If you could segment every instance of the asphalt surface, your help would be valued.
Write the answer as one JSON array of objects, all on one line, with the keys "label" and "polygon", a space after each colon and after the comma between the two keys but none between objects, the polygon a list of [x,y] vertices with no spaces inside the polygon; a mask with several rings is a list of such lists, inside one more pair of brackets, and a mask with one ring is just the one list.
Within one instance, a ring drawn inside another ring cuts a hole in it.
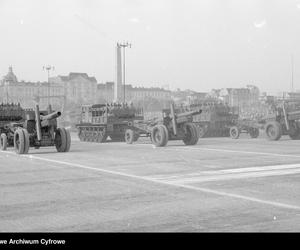
[{"label": "asphalt surface", "polygon": [[73,139],[70,153],[57,153],[55,148],[31,149],[27,156],[16,155],[12,149],[0,153],[0,232],[7,232],[129,232],[236,232],[281,232],[300,231],[300,141],[294,141],[285,136],[279,141],[273,142],[261,137],[252,140],[246,135],[237,140],[226,138],[201,138],[196,146],[184,146],[183,141],[170,141],[166,148],[154,148],[148,139],[143,138],[131,146],[121,142],[111,142],[100,144],[79,141],[73,134]]}]

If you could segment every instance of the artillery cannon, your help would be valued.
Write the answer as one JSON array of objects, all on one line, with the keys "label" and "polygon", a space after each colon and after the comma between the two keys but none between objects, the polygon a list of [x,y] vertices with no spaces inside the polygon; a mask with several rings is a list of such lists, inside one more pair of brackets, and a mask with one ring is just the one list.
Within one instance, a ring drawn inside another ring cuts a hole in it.
[{"label": "artillery cannon", "polygon": [[68,152],[70,148],[71,142],[71,137],[69,132],[64,128],[57,128],[57,118],[61,116],[61,112],[51,112],[51,108],[49,105],[49,111],[40,112],[38,104],[36,105],[35,110],[29,110],[25,112],[25,121],[21,122],[13,123],[9,123],[6,127],[7,133],[2,133],[1,136],[0,145],[2,150],[6,150],[7,146],[13,146],[17,154],[27,154],[29,150],[29,147],[40,148],[40,147],[55,146],[58,152]]},{"label": "artillery cannon", "polygon": [[201,109],[187,112],[180,113],[175,111],[174,104],[171,104],[170,109],[164,109],[162,112],[163,118],[159,120],[159,119],[143,122],[134,123],[132,128],[126,130],[125,135],[125,140],[129,145],[134,141],[136,141],[138,137],[142,135],[146,136],[150,136],[152,142],[155,146],[160,147],[166,146],[169,140],[182,140],[187,145],[193,145],[197,144],[199,137],[197,126],[193,122],[193,116],[201,113],[203,111]]},{"label": "artillery cannon", "polygon": [[265,132],[269,140],[278,140],[280,139],[282,135],[289,135],[290,138],[294,140],[299,140],[300,138],[300,111],[298,107],[295,111],[295,109],[289,110],[288,101],[283,101],[280,106],[276,108],[276,113],[272,115],[265,118],[264,126]]}]

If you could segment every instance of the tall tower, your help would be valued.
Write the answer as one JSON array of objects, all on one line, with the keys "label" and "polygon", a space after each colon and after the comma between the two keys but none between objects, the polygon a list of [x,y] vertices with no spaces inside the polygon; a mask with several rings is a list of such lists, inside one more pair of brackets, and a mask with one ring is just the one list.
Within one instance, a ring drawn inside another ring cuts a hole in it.
[{"label": "tall tower", "polygon": [[121,51],[121,47],[119,43],[117,43],[116,50],[116,79],[114,85],[114,102],[122,102],[123,95],[122,80],[122,60]]}]

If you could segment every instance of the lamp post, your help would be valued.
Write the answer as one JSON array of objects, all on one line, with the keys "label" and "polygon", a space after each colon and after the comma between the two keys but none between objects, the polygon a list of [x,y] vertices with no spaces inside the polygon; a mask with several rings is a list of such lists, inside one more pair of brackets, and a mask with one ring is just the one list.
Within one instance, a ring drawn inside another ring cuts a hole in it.
[{"label": "lamp post", "polygon": [[125,48],[127,47],[131,48],[131,44],[127,42],[125,43],[122,44],[122,43],[119,44],[118,42],[118,47],[119,45],[122,49],[123,47],[123,88],[124,88],[123,90],[124,94],[123,92],[124,98],[123,96],[124,100],[124,104],[126,100],[125,89]]},{"label": "lamp post", "polygon": [[291,91],[294,92],[294,57],[292,53],[291,56]]},{"label": "lamp post", "polygon": [[53,70],[53,72],[55,68],[53,67],[55,66],[48,65],[47,66],[43,66],[43,70],[46,70],[47,72],[48,79],[47,81],[48,85],[47,96],[47,105],[49,108],[50,102],[50,80],[49,82],[50,74],[50,70]]}]

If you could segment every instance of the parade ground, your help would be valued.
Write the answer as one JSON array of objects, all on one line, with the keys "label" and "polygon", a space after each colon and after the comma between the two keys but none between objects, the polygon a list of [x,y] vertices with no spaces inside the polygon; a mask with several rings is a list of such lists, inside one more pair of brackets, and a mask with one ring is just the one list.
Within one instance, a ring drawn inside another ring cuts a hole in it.
[{"label": "parade ground", "polygon": [[16,155],[12,148],[0,153],[0,232],[229,232],[285,232],[300,231],[300,142],[283,136],[280,141],[268,141],[263,135],[256,139],[252,139],[246,135],[236,140],[228,138],[200,138],[196,146],[185,146],[182,141],[170,141],[166,147],[160,148],[154,147],[148,138],[141,138],[131,146],[123,142],[92,143],[79,141],[76,134],[72,134],[72,143],[70,153],[57,153],[55,148],[50,147],[30,150],[28,155]]}]

